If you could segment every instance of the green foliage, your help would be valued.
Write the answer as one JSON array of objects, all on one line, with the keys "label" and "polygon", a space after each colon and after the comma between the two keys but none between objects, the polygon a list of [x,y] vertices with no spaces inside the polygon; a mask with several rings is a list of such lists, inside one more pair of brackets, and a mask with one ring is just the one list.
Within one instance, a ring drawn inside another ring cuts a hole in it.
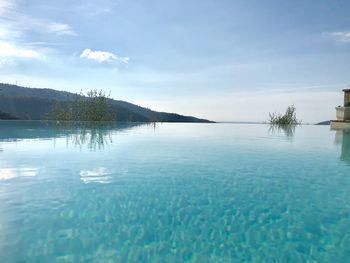
[{"label": "green foliage", "polygon": [[60,121],[91,121],[95,122],[106,121],[115,121],[116,119],[115,113],[111,106],[108,102],[109,98],[103,91],[91,90],[85,96],[82,92],[76,95],[75,100],[73,101],[64,102],[54,101],[52,112],[52,119]]},{"label": "green foliage", "polygon": [[346,107],[350,107],[350,101],[346,103],[345,106]]},{"label": "green foliage", "polygon": [[280,113],[269,113],[269,118],[268,123],[272,124],[273,125],[297,125],[301,124],[301,120],[300,122],[296,117],[296,109],[294,105],[290,105],[292,106],[288,106],[284,115],[283,115]]},{"label": "green foliage", "polygon": [[[48,89],[40,89],[28,88],[0,83],[0,111],[5,112],[19,119],[28,120],[76,120],[82,118],[78,115],[76,107],[77,103],[75,100],[84,100],[84,97],[75,98],[80,95],[67,92]],[[107,101],[111,108],[110,112],[109,117],[103,119],[111,119],[110,115],[113,115],[113,121],[117,112],[117,121],[136,122],[182,122],[205,123],[211,123],[208,120],[195,118],[195,117],[163,112],[156,112],[149,109],[132,104],[125,101],[111,99],[107,97]]]}]

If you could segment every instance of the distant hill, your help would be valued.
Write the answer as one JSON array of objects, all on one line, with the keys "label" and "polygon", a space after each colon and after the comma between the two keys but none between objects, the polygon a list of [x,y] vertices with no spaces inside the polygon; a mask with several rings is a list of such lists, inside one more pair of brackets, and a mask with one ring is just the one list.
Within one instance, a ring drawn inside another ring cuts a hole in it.
[{"label": "distant hill", "polygon": [[[42,120],[47,119],[52,110],[54,100],[55,101],[59,101],[64,104],[75,99],[76,94],[64,91],[60,91],[49,89],[28,88],[15,85],[5,84],[0,83],[0,119],[5,119],[11,117],[12,119],[33,120]],[[119,100],[109,99],[109,102],[116,114],[118,121],[123,121],[146,122],[152,121],[169,122],[193,122],[210,123],[211,121],[205,119],[201,119],[191,116],[185,116],[174,113],[159,112],[124,101]]]},{"label": "distant hill", "polygon": [[322,121],[324,122],[320,122],[314,125],[330,125],[331,121]]},{"label": "distant hill", "polygon": [[1,112],[0,110],[0,119],[5,120],[16,120],[17,118],[7,113]]}]

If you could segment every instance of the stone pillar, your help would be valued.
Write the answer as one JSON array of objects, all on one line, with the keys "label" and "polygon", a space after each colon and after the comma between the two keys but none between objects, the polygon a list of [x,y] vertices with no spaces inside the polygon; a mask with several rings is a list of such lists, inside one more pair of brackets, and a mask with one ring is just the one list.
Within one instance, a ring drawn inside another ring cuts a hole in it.
[{"label": "stone pillar", "polygon": [[344,107],[350,107],[350,89],[345,89],[343,90],[344,94]]}]

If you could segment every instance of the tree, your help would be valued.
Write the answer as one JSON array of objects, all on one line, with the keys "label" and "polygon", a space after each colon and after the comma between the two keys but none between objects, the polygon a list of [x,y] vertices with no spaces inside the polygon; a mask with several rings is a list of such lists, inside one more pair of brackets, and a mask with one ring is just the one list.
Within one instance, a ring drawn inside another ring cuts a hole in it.
[{"label": "tree", "polygon": [[269,113],[269,118],[268,123],[272,124],[273,125],[297,125],[301,124],[301,121],[297,119],[296,114],[296,109],[294,105],[289,105],[291,106],[288,106],[284,115],[283,115],[280,113]]},{"label": "tree", "polygon": [[103,91],[92,90],[87,92],[86,96],[81,92],[77,94],[74,101],[62,102],[55,101],[53,104],[52,117],[54,120],[63,121],[93,121],[97,122],[102,121],[116,121],[116,115],[112,107],[108,102],[109,98]]}]

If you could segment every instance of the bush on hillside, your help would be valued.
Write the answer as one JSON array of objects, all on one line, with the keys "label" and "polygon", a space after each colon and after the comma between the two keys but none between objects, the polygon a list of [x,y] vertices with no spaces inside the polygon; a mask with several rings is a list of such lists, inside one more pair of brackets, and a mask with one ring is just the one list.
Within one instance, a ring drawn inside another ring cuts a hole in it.
[{"label": "bush on hillside", "polygon": [[53,106],[52,115],[52,119],[60,121],[92,121],[96,122],[103,121],[116,121],[116,115],[111,106],[108,102],[109,96],[106,96],[103,91],[92,90],[86,93],[86,97],[82,92],[76,95],[75,101],[63,102],[55,101]]}]

